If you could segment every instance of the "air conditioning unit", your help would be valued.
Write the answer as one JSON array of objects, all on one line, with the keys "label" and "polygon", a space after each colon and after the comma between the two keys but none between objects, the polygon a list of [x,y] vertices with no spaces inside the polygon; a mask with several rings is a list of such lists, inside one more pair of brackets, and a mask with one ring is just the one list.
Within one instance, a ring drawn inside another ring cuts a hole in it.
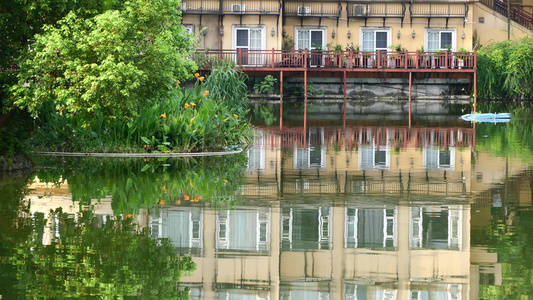
[{"label": "air conditioning unit", "polygon": [[355,5],[352,7],[353,11],[353,15],[358,16],[362,16],[367,14],[368,12],[368,6],[366,5]]},{"label": "air conditioning unit", "polygon": [[187,3],[183,3],[183,1],[179,7],[179,10],[184,11],[188,10],[187,9]]},{"label": "air conditioning unit", "polygon": [[299,6],[301,7],[297,7],[297,13],[299,16],[310,15],[311,13],[311,7]]},{"label": "air conditioning unit", "polygon": [[245,12],[245,5],[243,4],[231,4],[231,12],[234,13],[241,13]]}]

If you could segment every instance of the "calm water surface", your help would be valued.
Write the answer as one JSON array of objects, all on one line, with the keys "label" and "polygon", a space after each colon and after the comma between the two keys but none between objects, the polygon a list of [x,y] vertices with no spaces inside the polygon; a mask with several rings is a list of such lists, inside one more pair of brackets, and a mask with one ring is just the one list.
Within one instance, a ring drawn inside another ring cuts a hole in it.
[{"label": "calm water surface", "polygon": [[410,125],[406,112],[352,107],[343,114],[343,103],[331,105],[309,105],[306,118],[302,105],[285,108],[283,125],[280,129],[279,106],[254,109],[256,127],[255,144],[245,153],[233,156],[192,159],[121,159],[36,157],[36,173],[5,176],[0,179],[0,299],[50,298],[231,299],[410,299],[530,299],[533,294],[533,242],[532,177],[533,121],[516,119],[504,124],[479,123],[475,125],[458,119],[462,108],[449,110],[444,113],[420,106]]}]

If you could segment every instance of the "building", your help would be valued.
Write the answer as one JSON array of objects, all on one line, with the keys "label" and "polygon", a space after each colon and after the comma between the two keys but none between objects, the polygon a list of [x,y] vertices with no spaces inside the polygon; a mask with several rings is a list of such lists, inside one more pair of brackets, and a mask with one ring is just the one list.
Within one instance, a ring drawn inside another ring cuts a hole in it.
[{"label": "building", "polygon": [[[469,101],[472,94],[476,99],[476,59],[474,49],[481,44],[506,39],[508,30],[514,39],[530,33],[530,27],[533,16],[525,10],[514,5],[509,20],[503,15],[508,11],[499,0],[485,0],[481,2],[453,1],[320,1],[269,0],[265,1],[243,0],[183,0],[181,7],[183,15],[182,22],[190,32],[201,33],[204,37],[199,47],[207,51],[199,51],[196,57],[202,71],[208,72],[214,59],[232,60],[253,78],[271,74],[279,78],[279,82],[295,86],[304,85],[303,96],[307,99],[308,82],[313,78],[320,83],[319,89],[327,92],[328,96],[394,98],[436,98],[449,97]],[[384,81],[395,88],[384,92],[374,88],[367,89],[362,85],[379,86]],[[428,92],[426,86],[441,87]],[[280,98],[283,98],[282,84],[280,84]]]}]

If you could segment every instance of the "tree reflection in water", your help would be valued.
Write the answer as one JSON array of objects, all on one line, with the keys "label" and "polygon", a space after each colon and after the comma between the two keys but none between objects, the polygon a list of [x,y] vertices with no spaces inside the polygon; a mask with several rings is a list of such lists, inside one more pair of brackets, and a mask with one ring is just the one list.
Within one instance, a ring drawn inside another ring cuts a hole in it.
[{"label": "tree reflection in water", "polygon": [[[128,297],[147,299],[153,298],[162,299],[188,299],[188,291],[177,287],[177,283],[182,275],[195,269],[195,265],[190,258],[177,254],[169,239],[158,239],[151,237],[149,231],[133,222],[131,218],[112,218],[104,220],[90,211],[83,211],[76,215],[63,213],[60,208],[46,216],[41,213],[36,213],[31,224],[31,231],[25,240],[9,239],[2,242],[11,244],[9,249],[3,248],[2,269],[14,272],[11,290],[13,298],[47,298],[94,297],[106,299]],[[45,235],[48,228],[53,236],[48,240]]]}]

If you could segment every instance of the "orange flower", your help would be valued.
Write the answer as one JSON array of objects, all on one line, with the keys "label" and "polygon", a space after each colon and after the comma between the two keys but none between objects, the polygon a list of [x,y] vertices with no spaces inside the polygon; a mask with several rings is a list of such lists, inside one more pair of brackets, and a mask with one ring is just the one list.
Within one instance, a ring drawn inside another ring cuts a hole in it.
[{"label": "orange flower", "polygon": [[186,109],[187,109],[191,106],[187,103],[186,102],[184,106],[185,108]]},{"label": "orange flower", "polygon": [[176,200],[176,205],[180,205],[181,204],[181,200]]},{"label": "orange flower", "polygon": [[189,201],[189,199],[190,199],[188,195],[184,195],[184,199],[185,201]]},{"label": "orange flower", "polygon": [[176,82],[176,85],[182,84],[181,83],[178,79]]},{"label": "orange flower", "polygon": [[238,117],[238,115],[234,114],[233,115],[234,117]]},{"label": "orange flower", "polygon": [[191,101],[190,106],[195,107],[196,105],[193,101],[192,103]]},{"label": "orange flower", "polygon": [[164,200],[161,200],[160,203],[160,205],[165,205],[165,204]]},{"label": "orange flower", "polygon": [[162,118],[166,118],[166,113],[164,113],[159,116]]},{"label": "orange flower", "polygon": [[209,91],[205,91],[203,94],[203,96],[207,96],[209,93]]},{"label": "orange flower", "polygon": [[195,73],[194,75],[197,79],[199,77],[199,73]]},{"label": "orange flower", "polygon": [[202,76],[202,77],[197,78],[199,79],[199,81],[203,81],[205,77]]}]

